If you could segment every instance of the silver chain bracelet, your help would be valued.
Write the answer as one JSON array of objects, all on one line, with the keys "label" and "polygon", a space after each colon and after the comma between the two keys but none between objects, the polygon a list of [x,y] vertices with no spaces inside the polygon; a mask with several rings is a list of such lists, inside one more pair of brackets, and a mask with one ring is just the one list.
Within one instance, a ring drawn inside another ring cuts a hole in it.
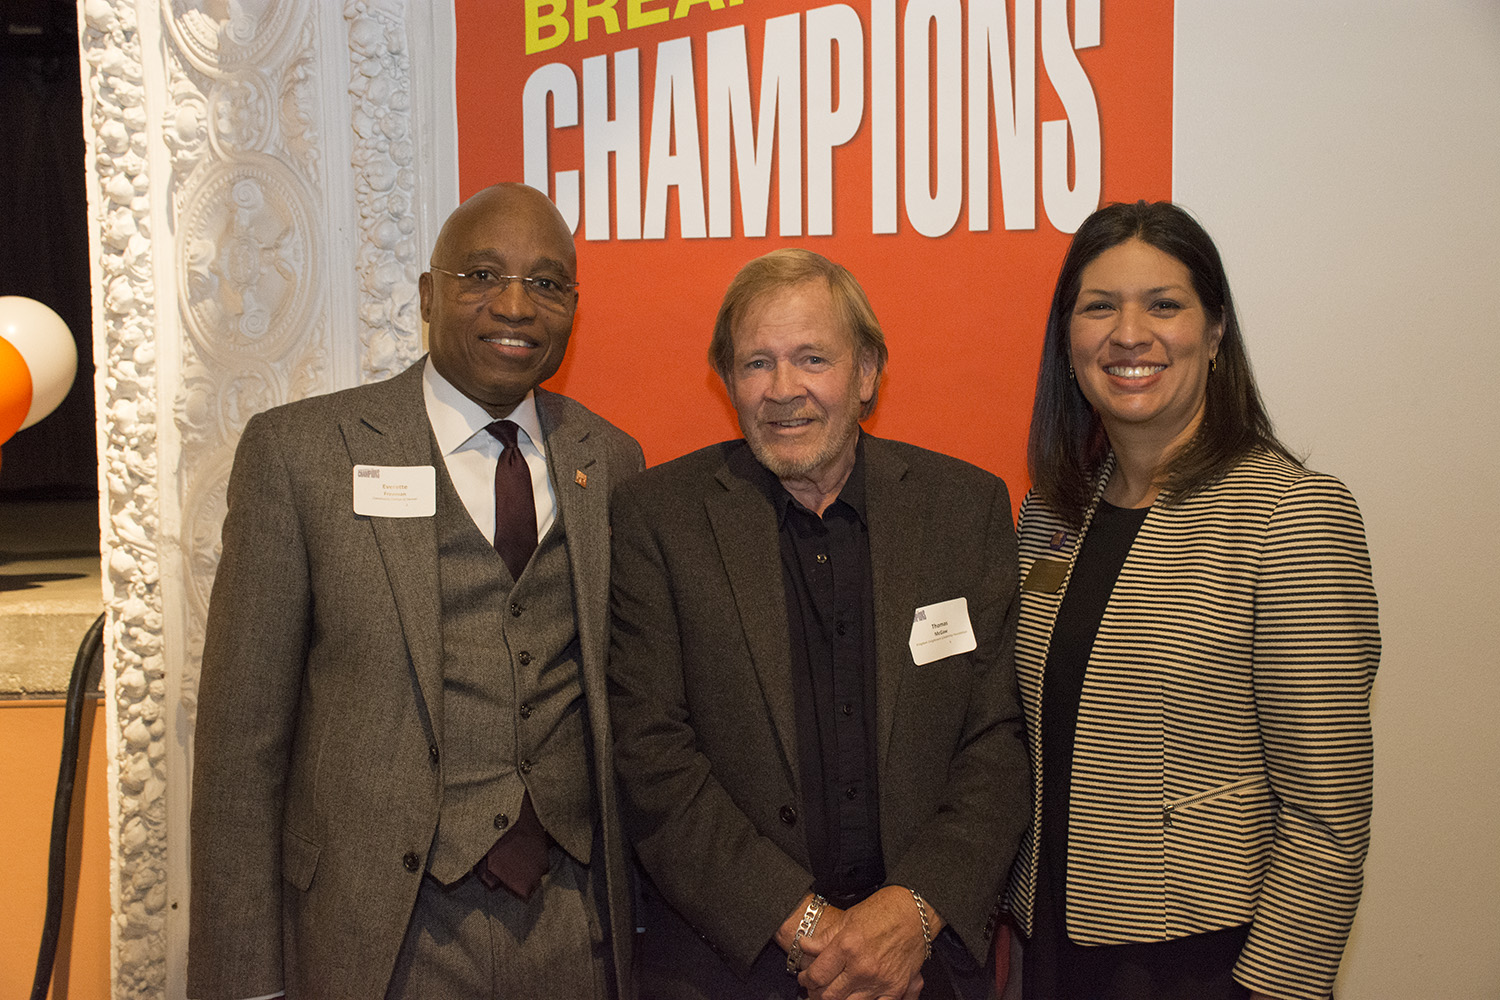
[{"label": "silver chain bracelet", "polygon": [[824,897],[814,894],[806,908],[787,954],[787,972],[792,975],[797,975],[802,954],[801,942],[803,938],[812,934],[827,901]]}]

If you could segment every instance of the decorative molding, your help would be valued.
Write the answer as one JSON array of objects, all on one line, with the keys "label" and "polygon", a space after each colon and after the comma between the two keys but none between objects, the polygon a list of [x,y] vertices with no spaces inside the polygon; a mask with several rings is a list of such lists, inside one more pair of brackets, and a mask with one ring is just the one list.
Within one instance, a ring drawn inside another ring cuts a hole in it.
[{"label": "decorative molding", "polygon": [[167,898],[166,859],[166,667],[162,652],[163,613],[159,566],[160,517],[157,438],[156,304],[151,216],[148,126],[141,37],[132,6],[87,0],[82,4],[81,50],[92,157],[89,165],[91,225],[97,227],[94,289],[101,476],[102,550],[105,554],[106,682],[113,696],[107,707],[111,760],[111,839],[116,876],[112,885],[114,996],[153,997],[163,994]]},{"label": "decorative molding", "polygon": [[210,78],[250,72],[283,62],[283,48],[303,27],[306,21],[308,0],[260,0],[254,3],[219,2],[211,3],[172,0],[162,8],[162,18],[174,50],[194,71]]},{"label": "decorative molding", "polygon": [[421,325],[416,278],[426,268],[418,242],[416,148],[412,118],[411,63],[404,13],[397,4],[349,0],[344,5],[351,59],[348,90],[351,99],[354,145],[352,157],[361,234],[357,267],[361,288],[360,337],[364,347],[360,373],[362,383],[387,378],[409,366],[421,354]]},{"label": "decorative molding", "polygon": [[[338,388],[331,376],[324,270],[333,251],[320,198],[322,183],[315,66],[318,9],[303,0],[199,7],[178,1],[162,8],[162,73],[170,80],[160,132],[172,166],[163,204],[173,238],[159,250],[171,263],[176,306],[171,323],[161,323],[159,351],[175,361],[170,418],[162,428],[164,467],[171,468],[168,531],[172,559],[163,561],[173,599],[166,618],[167,667],[181,727],[171,744],[169,776],[174,818],[167,831],[173,899],[184,914],[188,903],[186,856],[189,750],[211,582],[217,565],[228,473],[240,434],[252,414],[306,394]],[[177,920],[163,956],[179,981],[185,964],[187,921]]]}]

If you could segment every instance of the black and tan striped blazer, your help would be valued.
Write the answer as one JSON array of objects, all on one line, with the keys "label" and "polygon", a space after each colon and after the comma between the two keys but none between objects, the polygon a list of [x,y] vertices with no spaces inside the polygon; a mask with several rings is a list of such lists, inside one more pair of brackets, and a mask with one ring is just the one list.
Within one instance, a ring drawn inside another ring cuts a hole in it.
[{"label": "black and tan striped blazer", "polygon": [[[1178,506],[1157,505],[1149,512],[1118,578],[1093,645],[1079,708],[1072,774],[1067,884],[1069,936],[1080,944],[1149,943],[1251,922],[1253,929],[1235,970],[1241,983],[1276,996],[1316,998],[1328,996],[1361,892],[1372,796],[1372,745],[1368,704],[1380,649],[1376,603],[1361,516],[1341,482],[1256,451],[1217,484]],[[1039,735],[1044,662],[1067,579],[1052,592],[1024,584],[1016,661],[1034,772],[1034,818],[1013,870],[1008,904],[1023,930],[1029,931],[1035,885],[1042,774]],[[1081,536],[1029,494],[1020,516],[1020,577],[1025,582],[1038,560],[1058,560],[1071,572]],[[1087,529],[1109,471],[1107,467],[1084,523]]]}]

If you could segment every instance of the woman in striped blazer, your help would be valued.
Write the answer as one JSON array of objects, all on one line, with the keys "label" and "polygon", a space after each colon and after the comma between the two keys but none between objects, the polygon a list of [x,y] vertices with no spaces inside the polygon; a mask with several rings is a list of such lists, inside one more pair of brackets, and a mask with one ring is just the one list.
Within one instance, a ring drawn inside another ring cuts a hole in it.
[{"label": "woman in striped blazer", "polygon": [[1076,233],[1059,277],[1048,322],[1028,450],[1033,485],[1020,514],[1021,608],[1017,662],[1034,772],[1034,818],[1013,870],[1008,905],[1026,940],[1023,995],[1038,1000],[1140,1000],[1328,997],[1361,891],[1371,803],[1372,754],[1368,699],[1381,647],[1362,518],[1341,482],[1305,469],[1275,437],[1255,388],[1219,255],[1203,228],[1175,205],[1138,203],[1101,208]]}]

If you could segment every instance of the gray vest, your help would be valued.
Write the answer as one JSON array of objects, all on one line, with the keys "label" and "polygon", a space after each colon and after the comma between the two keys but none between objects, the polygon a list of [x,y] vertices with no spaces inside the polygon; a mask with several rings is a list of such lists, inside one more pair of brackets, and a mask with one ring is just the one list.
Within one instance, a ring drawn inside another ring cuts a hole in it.
[{"label": "gray vest", "polygon": [[565,851],[584,864],[589,862],[595,816],[592,769],[571,572],[561,512],[517,582],[470,517],[437,455],[437,522],[443,661],[442,806],[427,870],[446,885],[470,872],[518,813],[527,790],[544,828]]}]

